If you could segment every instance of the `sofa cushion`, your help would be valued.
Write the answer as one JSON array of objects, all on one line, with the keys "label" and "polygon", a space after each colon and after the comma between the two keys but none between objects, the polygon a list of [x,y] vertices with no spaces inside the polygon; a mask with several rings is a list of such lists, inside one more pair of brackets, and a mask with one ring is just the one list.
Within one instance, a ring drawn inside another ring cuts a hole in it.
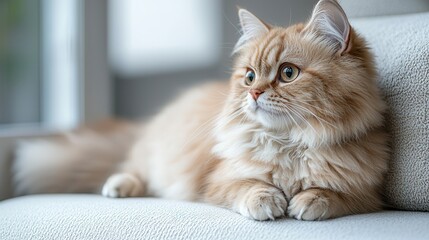
[{"label": "sofa cushion", "polygon": [[387,125],[392,137],[392,156],[385,189],[387,202],[394,208],[409,210],[422,210],[429,211],[429,12],[424,13],[396,16],[356,19],[351,22],[356,30],[368,40],[376,55],[376,61],[380,76],[380,85],[389,107],[387,118]]},{"label": "sofa cushion", "polygon": [[4,240],[11,239],[307,239],[378,239],[429,239],[429,213],[421,212],[411,212],[389,211],[369,214],[350,216],[319,222],[307,222],[290,219],[284,219],[275,221],[261,222],[250,220],[228,210],[204,204],[148,198],[109,199],[94,195],[35,195],[6,200],[0,203],[0,238]]}]

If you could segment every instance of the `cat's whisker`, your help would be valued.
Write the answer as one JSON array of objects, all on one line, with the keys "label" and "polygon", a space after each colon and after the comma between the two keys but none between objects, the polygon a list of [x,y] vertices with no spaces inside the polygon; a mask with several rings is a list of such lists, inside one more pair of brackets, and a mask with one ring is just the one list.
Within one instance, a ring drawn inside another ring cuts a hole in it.
[{"label": "cat's whisker", "polygon": [[247,115],[245,114],[243,114],[240,120],[239,125],[243,125],[244,123],[247,119]]},{"label": "cat's whisker", "polygon": [[310,122],[303,117],[299,112],[295,110],[291,107],[290,110],[296,115],[305,123],[313,130],[316,135],[320,135],[319,134]]},{"label": "cat's whisker", "polygon": [[[294,105],[291,106],[295,107],[299,107],[302,110],[307,113],[309,113],[318,121],[320,125],[323,129],[323,133],[327,132],[326,131],[326,128],[324,124],[322,124],[319,118],[310,111],[305,109],[306,108],[301,108],[300,106],[292,104]],[[312,128],[317,135],[319,135],[319,134],[310,123],[307,120],[307,123],[311,126],[312,126]]]},{"label": "cat's whisker", "polygon": [[[286,122],[290,121],[289,120],[286,116],[282,115],[281,114],[281,118]],[[287,126],[287,130],[290,131],[291,131],[291,127],[293,126],[290,126],[290,124],[285,125]]]},{"label": "cat's whisker", "polygon": [[297,107],[310,114],[317,120],[318,120],[321,125],[323,126],[322,122],[323,122],[336,129],[337,129],[337,127],[331,123],[321,118],[312,112],[308,109],[302,106],[295,104],[292,103],[293,106]]},{"label": "cat's whisker", "polygon": [[[319,116],[317,116],[312,112],[308,109],[302,106],[298,105],[295,103],[293,102],[301,103],[309,106],[316,109],[316,110],[329,116],[332,116],[332,113],[331,113],[325,109],[323,109],[319,107],[312,104],[307,103],[302,100],[296,100],[298,99],[290,100],[284,98],[280,98],[282,99],[278,100],[285,104],[291,104],[304,108],[304,110],[305,110],[312,115],[317,118]],[[327,122],[325,122],[329,124],[331,123]],[[333,127],[335,127],[334,125]]]},{"label": "cat's whisker", "polygon": [[[295,125],[301,129],[301,131],[304,131],[302,127],[298,124],[293,116],[294,115],[289,112],[293,109],[289,109],[287,105],[282,106],[286,108],[287,109],[284,109],[280,108],[280,112],[285,113],[289,116],[289,117],[295,124]],[[280,96],[280,94],[275,91],[274,87],[270,84],[269,83],[270,89],[271,89],[275,92]],[[300,116],[304,121],[305,119],[303,118],[298,114],[299,118]],[[280,100],[282,100],[281,98]],[[285,120],[287,120],[286,118]],[[296,116],[296,113],[295,114]]]},{"label": "cat's whisker", "polygon": [[[330,112],[325,109],[323,109],[319,107],[314,105],[315,104],[311,104],[301,101],[303,100],[298,100],[296,99],[290,100],[282,98],[280,98],[279,101],[283,102],[281,103],[289,104],[293,102],[297,102],[300,103],[305,104],[312,107],[313,108],[314,108],[318,111],[323,113],[327,115],[333,115]],[[317,100],[313,100],[318,102],[320,102]]]},{"label": "cat's whisker", "polygon": [[295,100],[295,102],[307,105],[308,106],[315,109],[320,112],[326,115],[331,116],[332,116],[332,112],[328,111],[327,109],[323,109],[319,107],[314,105],[315,104],[311,104],[307,102],[305,102],[301,100]]},{"label": "cat's whisker", "polygon": [[293,114],[291,114],[288,107],[286,105],[286,111],[283,112],[286,113],[289,117],[301,131],[305,131],[303,129],[297,122],[293,116]]},{"label": "cat's whisker", "polygon": [[320,125],[323,129],[323,134],[324,136],[328,132],[326,128],[325,124],[322,123],[324,122],[331,127],[335,129],[339,129],[337,127],[323,119],[319,117],[313,113],[309,110],[304,107],[299,105],[294,104],[292,105],[299,108],[303,111],[309,113],[318,121]]},{"label": "cat's whisker", "polygon": [[[306,123],[309,127],[313,129],[316,134],[318,134],[317,132],[311,124],[298,112],[291,108],[288,108],[286,105],[287,111],[283,109],[278,110],[282,113],[289,114],[289,112],[291,112],[293,113],[292,118],[293,116],[294,115],[295,115],[302,120],[302,122]],[[304,130],[299,124],[295,124],[298,125],[301,131],[305,131]],[[293,118],[292,120],[294,120]]]},{"label": "cat's whisker", "polygon": [[228,116],[220,115],[219,116],[219,120],[223,120],[226,119],[226,121],[222,121],[222,125],[216,124],[215,127],[217,130],[221,127],[228,124],[239,116],[239,115],[245,113],[242,110],[243,107],[239,107],[230,114],[226,115]]}]

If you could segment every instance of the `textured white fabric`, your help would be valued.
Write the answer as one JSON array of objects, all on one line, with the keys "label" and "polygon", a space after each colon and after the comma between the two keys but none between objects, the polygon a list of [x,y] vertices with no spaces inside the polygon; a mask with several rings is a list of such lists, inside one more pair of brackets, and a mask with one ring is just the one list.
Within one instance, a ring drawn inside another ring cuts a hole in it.
[{"label": "textured white fabric", "polygon": [[320,239],[339,239],[343,240],[354,239],[373,239],[380,240],[387,239],[391,240],[398,239],[429,239],[429,213],[421,212],[410,212],[390,211],[368,214],[351,216],[319,222],[307,222],[290,219],[284,219],[275,221],[261,222],[250,220],[228,210],[205,204],[146,198],[122,199],[109,199],[94,195],[36,195],[7,200],[0,203],[0,239],[4,240],[13,239],[299,239],[303,240]]},{"label": "textured white fabric", "polygon": [[340,3],[349,17],[362,17],[377,16],[388,15],[405,14],[423,12],[429,11],[429,0],[339,0]]},{"label": "textured white fabric", "polygon": [[392,136],[392,155],[389,172],[387,178],[385,193],[389,204],[396,208],[408,210],[420,210],[429,211],[429,12],[425,13],[395,16],[378,17],[352,20],[351,23],[354,28],[367,39],[375,54],[380,76],[380,85],[389,107],[387,118],[387,125]]}]

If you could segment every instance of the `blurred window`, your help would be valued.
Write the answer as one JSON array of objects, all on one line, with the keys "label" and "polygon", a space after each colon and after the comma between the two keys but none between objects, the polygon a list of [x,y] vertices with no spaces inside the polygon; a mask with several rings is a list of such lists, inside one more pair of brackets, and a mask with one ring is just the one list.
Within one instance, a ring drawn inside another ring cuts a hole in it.
[{"label": "blurred window", "polygon": [[46,126],[58,128],[74,126],[79,120],[79,74],[78,56],[80,47],[79,42],[79,1],[73,0],[0,0],[0,129],[26,125]]},{"label": "blurred window", "polygon": [[0,3],[0,124],[23,123],[32,123],[41,121],[41,94],[40,77],[41,73],[39,64],[41,59],[40,42],[40,1],[36,0],[1,0]]},{"label": "blurred window", "polygon": [[215,0],[182,0],[178,1],[164,0],[110,0],[109,12],[110,18],[110,59],[116,73],[129,76],[140,75],[147,75],[172,72],[210,66],[217,62],[220,53],[219,48],[221,36],[221,1]]}]

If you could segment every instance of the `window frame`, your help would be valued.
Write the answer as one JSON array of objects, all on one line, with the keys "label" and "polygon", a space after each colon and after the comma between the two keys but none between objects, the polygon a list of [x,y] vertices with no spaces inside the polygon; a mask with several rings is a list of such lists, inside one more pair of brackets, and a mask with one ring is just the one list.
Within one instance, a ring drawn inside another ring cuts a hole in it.
[{"label": "window frame", "polygon": [[[80,0],[40,0],[42,14],[50,14],[43,5],[47,5],[53,2],[72,2],[76,5],[75,12],[73,17],[75,22],[76,32],[75,36],[68,39],[69,43],[74,51],[69,57],[74,58],[75,62],[75,82],[76,86],[71,95],[77,106],[73,111],[73,115],[76,115],[75,120],[65,122],[60,118],[54,116],[59,113],[58,109],[51,109],[48,102],[57,101],[64,102],[61,95],[56,94],[55,91],[60,88],[60,92],[66,90],[67,85],[55,85],[62,75],[49,73],[49,68],[55,63],[45,58],[56,50],[51,51],[47,50],[51,42],[46,43],[46,39],[41,39],[40,79],[41,105],[41,114],[40,121],[31,123],[5,124],[0,124],[0,137],[5,134],[10,135],[13,131],[22,132],[22,129],[30,129],[34,128],[37,131],[47,129],[65,129],[73,127],[83,122],[93,121],[111,116],[113,107],[112,94],[112,80],[108,60],[108,44],[107,40],[108,16],[108,5],[106,0],[94,0],[90,1]],[[40,29],[43,31],[44,26],[51,16],[45,17],[41,21],[41,25]],[[49,88],[55,88],[54,91]]]},{"label": "window frame", "polygon": [[[16,124],[10,124],[0,125],[0,200],[11,197],[11,188],[10,169],[12,158],[13,149],[19,140],[50,135],[66,130],[84,122],[99,120],[111,116],[113,107],[112,100],[112,85],[108,61],[107,45],[108,5],[106,0],[93,0],[89,1],[81,0],[41,0],[41,4],[47,4],[51,1],[73,1],[76,6],[74,16],[77,32],[73,44],[75,52],[76,70],[76,89],[72,94],[77,103],[76,113],[77,117],[75,122],[71,121],[67,122],[61,122],[61,119],[55,119],[56,110],[42,110],[42,115],[40,123]],[[42,108],[46,108],[45,101],[54,101],[55,93],[49,93],[45,87],[42,87],[42,95],[47,94],[46,98],[42,102]],[[50,84],[44,78],[46,73],[42,73],[42,84]],[[43,71],[46,68],[41,65]],[[48,63],[43,62],[44,66]]]}]

